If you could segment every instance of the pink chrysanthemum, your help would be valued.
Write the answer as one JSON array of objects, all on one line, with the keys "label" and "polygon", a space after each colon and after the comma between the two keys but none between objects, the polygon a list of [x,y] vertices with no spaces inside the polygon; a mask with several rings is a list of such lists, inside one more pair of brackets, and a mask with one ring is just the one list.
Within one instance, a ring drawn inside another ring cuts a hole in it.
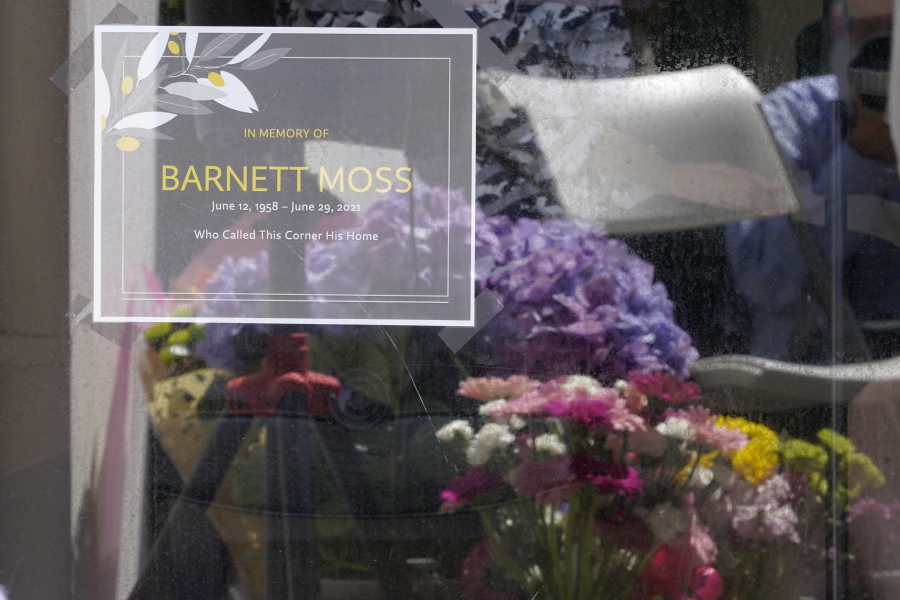
[{"label": "pink chrysanthemum", "polygon": [[546,402],[542,408],[545,413],[552,416],[580,421],[586,427],[592,431],[600,427],[610,428],[611,424],[609,417],[609,413],[612,406],[602,400],[585,398],[569,401],[557,399]]},{"label": "pink chrysanthemum", "polygon": [[678,549],[682,549],[689,563],[693,567],[713,564],[718,556],[718,548],[709,533],[708,527],[701,523],[694,505],[694,493],[688,493],[682,499],[682,509],[685,514],[685,520],[688,524],[686,531],[668,545]]},{"label": "pink chrysanthemum", "polygon": [[632,371],[628,374],[630,382],[642,394],[658,398],[668,404],[682,404],[698,400],[702,397],[701,388],[694,382],[684,382],[675,375],[660,372],[654,373],[649,373],[638,371]]},{"label": "pink chrysanthemum", "polygon": [[581,480],[590,482],[596,485],[601,493],[617,493],[630,499],[643,492],[644,484],[637,470],[622,464],[601,460],[581,452],[575,454],[572,459],[570,468],[574,476]]},{"label": "pink chrysanthemum", "polygon": [[639,415],[633,412],[625,399],[620,398],[616,401],[615,405],[610,408],[608,415],[609,421],[613,430],[632,433],[647,431],[648,426],[645,420]]},{"label": "pink chrysanthemum", "polygon": [[551,382],[522,395],[518,398],[509,401],[501,405],[495,406],[488,411],[490,416],[496,418],[501,417],[505,417],[543,414],[543,406],[547,402],[547,398],[543,391],[545,387],[555,383]]},{"label": "pink chrysanthemum", "polygon": [[686,409],[679,411],[678,416],[691,424],[695,431],[694,441],[722,451],[742,450],[748,443],[747,435],[739,430],[726,427],[719,427],[715,425],[716,419],[707,408],[691,406]]},{"label": "pink chrysanthemum", "polygon": [[491,417],[508,417],[514,415],[547,415],[546,404],[559,402],[566,403],[582,400],[595,401],[611,406],[619,399],[619,393],[614,389],[597,386],[593,387],[571,383],[571,378],[562,377],[543,384],[519,397],[489,411]]},{"label": "pink chrysanthemum", "polygon": [[457,393],[458,395],[486,402],[494,400],[516,398],[538,387],[541,383],[520,375],[514,375],[506,379],[497,377],[468,378],[460,383]]},{"label": "pink chrysanthemum", "polygon": [[499,476],[483,465],[470,470],[465,474],[450,481],[446,489],[441,492],[440,497],[444,501],[439,510],[442,514],[454,512],[481,496],[489,494],[500,488],[504,482]]},{"label": "pink chrysanthemum", "polygon": [[528,496],[534,496],[538,502],[557,506],[563,502],[583,485],[572,473],[570,469],[570,460],[563,458],[558,458],[549,460],[525,462],[516,467],[510,474],[510,483],[522,494]]}]

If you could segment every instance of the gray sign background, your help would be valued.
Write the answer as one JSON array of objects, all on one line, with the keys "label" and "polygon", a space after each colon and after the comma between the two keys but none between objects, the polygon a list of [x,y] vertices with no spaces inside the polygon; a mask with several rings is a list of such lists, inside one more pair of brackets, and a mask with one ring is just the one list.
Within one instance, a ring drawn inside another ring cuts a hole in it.
[{"label": "gray sign background", "polygon": [[[207,304],[216,298],[203,293],[202,282],[225,256],[256,256],[261,249],[269,253],[268,287],[240,297],[239,307],[197,320],[470,325],[472,314],[472,219],[459,223],[459,208],[473,207],[474,95],[474,32],[453,30],[410,31],[182,28],[173,36],[157,28],[97,27],[97,108],[103,111],[104,77],[112,98],[105,130],[98,126],[95,209],[95,316],[96,320],[169,320],[178,304]],[[379,261],[336,270],[340,282],[319,281],[314,290],[306,284],[306,241],[285,239],[287,232],[325,235],[350,229],[365,234],[363,223],[410,221],[404,229],[378,229],[379,241],[366,241],[342,255],[366,256],[370,247]],[[366,214],[375,200],[372,189],[387,185],[375,178],[369,187],[365,170],[354,175],[355,189],[370,188],[364,195],[354,192],[347,177],[352,169],[364,166],[373,176],[380,165],[398,191],[409,187],[395,175],[401,167],[405,178],[441,191],[399,194],[409,202],[377,205],[378,217]],[[220,183],[225,186],[229,166],[240,176],[247,166],[248,190],[252,190],[253,167],[307,167],[299,194],[296,190],[295,171],[281,169],[282,191],[276,191],[276,171],[260,169],[257,186],[268,191],[243,191],[233,179],[230,191],[220,191],[204,177],[207,165],[221,169]],[[198,82],[229,96],[173,104],[172,84]],[[265,59],[281,52],[284,56],[261,69],[240,68],[256,59],[226,64],[265,34],[270,34],[253,55]],[[324,166],[332,180],[338,167],[344,166],[344,192],[319,192],[319,168]],[[214,60],[198,58],[214,41],[235,33],[245,36]],[[122,119],[152,112],[177,115],[162,123],[121,128]],[[445,235],[437,236],[422,223],[444,223],[455,218]],[[255,239],[224,240],[228,229],[250,233]],[[262,131],[291,130],[290,137],[262,137]],[[172,41],[153,65],[153,46]],[[258,204],[278,208],[253,221]],[[417,276],[421,272],[447,274],[439,282]],[[190,165],[197,170],[199,183],[184,181]],[[187,58],[190,32],[197,33],[191,62]],[[121,80],[132,77],[132,90],[125,95]],[[435,194],[447,195],[447,204],[434,202]],[[290,212],[297,205],[315,209]],[[320,164],[306,163],[313,153]],[[153,79],[166,66],[163,80]],[[337,213],[341,204],[354,210]],[[386,254],[387,243],[396,254]]]}]

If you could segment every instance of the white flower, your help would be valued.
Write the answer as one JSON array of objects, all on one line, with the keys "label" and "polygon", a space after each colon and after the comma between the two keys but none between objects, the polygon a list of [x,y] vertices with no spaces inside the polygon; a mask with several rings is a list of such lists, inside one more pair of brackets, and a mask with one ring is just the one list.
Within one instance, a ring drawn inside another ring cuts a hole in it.
[{"label": "white flower", "polygon": [[526,427],[527,423],[524,419],[517,415],[513,414],[514,415],[510,415],[508,422],[509,426],[513,431],[517,431],[522,429]]},{"label": "white flower", "polygon": [[644,516],[644,520],[650,528],[656,540],[660,543],[664,544],[669,542],[685,531],[687,524],[685,521],[683,511],[668,504],[663,504],[654,508],[648,515]]},{"label": "white flower", "polygon": [[554,507],[545,504],[544,511],[544,517],[546,522],[556,526],[560,526],[565,524],[567,513],[559,510],[554,509]]},{"label": "white flower", "polygon": [[686,419],[678,417],[668,417],[665,421],[656,426],[656,430],[666,436],[672,438],[688,441],[692,441],[696,435],[696,431],[692,424]]},{"label": "white flower", "polygon": [[474,431],[470,423],[464,420],[454,420],[441,427],[436,433],[437,438],[443,442],[453,442],[458,436],[467,442],[471,441],[474,435]]},{"label": "white flower", "polygon": [[698,488],[704,488],[710,485],[714,479],[714,474],[713,470],[699,465],[694,470],[688,483],[690,486]]},{"label": "white flower", "polygon": [[503,449],[514,442],[515,438],[507,426],[502,425],[495,423],[486,423],[474,437],[469,447],[466,452],[466,456],[470,464],[475,467],[484,465],[488,461],[495,450]]},{"label": "white flower", "polygon": [[493,400],[481,405],[478,409],[478,415],[485,417],[491,417],[490,413],[493,409],[503,405],[507,402],[503,399],[498,400]]},{"label": "white flower", "polygon": [[598,381],[591,377],[583,375],[573,375],[566,378],[564,382],[561,385],[562,388],[572,391],[580,389],[584,390],[590,395],[598,394],[605,387]]},{"label": "white flower", "polygon": [[538,452],[544,452],[553,455],[564,455],[567,450],[566,446],[556,434],[543,434],[529,440],[529,444]]}]

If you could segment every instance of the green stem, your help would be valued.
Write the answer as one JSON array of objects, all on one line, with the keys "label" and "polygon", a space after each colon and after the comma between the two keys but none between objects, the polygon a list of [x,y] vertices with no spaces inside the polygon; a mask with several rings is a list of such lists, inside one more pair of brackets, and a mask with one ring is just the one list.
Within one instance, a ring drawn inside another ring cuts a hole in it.
[{"label": "green stem", "polygon": [[659,543],[654,546],[651,549],[644,557],[641,561],[638,566],[635,570],[635,576],[639,577],[643,571],[658,551],[662,548],[663,544]]},{"label": "green stem", "polygon": [[690,485],[690,483],[700,463],[700,456],[699,452],[697,452],[691,469],[682,485],[682,489],[687,489]]},{"label": "green stem", "polygon": [[487,511],[481,511],[480,515],[482,519],[483,527],[489,543],[495,555],[500,562],[509,572],[514,578],[519,580],[528,591],[531,587],[526,574],[521,568],[512,558],[503,546],[498,534],[494,528]]},{"label": "green stem", "polygon": [[575,532],[574,530],[581,503],[581,491],[571,494],[567,515],[565,531],[563,540],[565,553],[563,557],[564,565],[564,594],[563,598],[570,599],[574,598],[575,587],[574,572],[576,562],[574,554],[575,549],[574,544]]},{"label": "green stem", "polygon": [[594,537],[596,534],[596,522],[594,518],[594,512],[596,504],[596,499],[593,493],[587,506],[587,510],[583,520],[586,521],[585,525],[582,530],[579,543],[579,563],[578,567],[580,583],[580,592],[579,597],[588,600],[591,588],[592,574],[590,566],[590,559],[593,553],[594,541]]},{"label": "green stem", "polygon": [[[600,559],[598,562],[598,579],[609,572],[609,565],[611,561],[611,557],[608,544],[603,543],[602,554]],[[604,580],[598,585],[597,589],[593,595],[593,598],[601,599],[606,597],[607,586],[608,582]]]},{"label": "green stem", "polygon": [[559,598],[563,588],[563,575],[561,571],[560,551],[555,526],[553,522],[553,512],[551,507],[550,512],[544,511],[542,520],[544,531],[544,538],[548,547],[548,554],[550,558],[550,566],[552,573],[548,574],[548,579],[552,579],[554,589],[553,598]]}]

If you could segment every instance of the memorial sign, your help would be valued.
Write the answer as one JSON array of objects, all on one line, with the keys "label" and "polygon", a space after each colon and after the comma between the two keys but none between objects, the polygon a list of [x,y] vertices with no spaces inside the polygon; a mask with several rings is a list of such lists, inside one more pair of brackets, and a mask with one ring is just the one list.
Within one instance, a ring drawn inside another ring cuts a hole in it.
[{"label": "memorial sign", "polygon": [[95,36],[95,319],[99,321],[143,321],[459,325],[473,325],[474,169],[474,30],[431,29],[419,30],[234,28],[97,26]]}]

